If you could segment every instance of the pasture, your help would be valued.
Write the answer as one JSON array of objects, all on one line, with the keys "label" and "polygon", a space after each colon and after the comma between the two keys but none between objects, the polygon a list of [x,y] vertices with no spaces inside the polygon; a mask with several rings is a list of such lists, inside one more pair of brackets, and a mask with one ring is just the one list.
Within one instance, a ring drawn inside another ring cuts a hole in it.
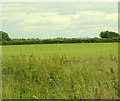
[{"label": "pasture", "polygon": [[3,70],[2,75],[2,81],[3,85],[2,89],[2,95],[3,99],[59,99],[114,99],[118,98],[118,70],[118,43],[84,43],[80,44],[51,44],[29,45],[18,45],[2,46],[2,51],[3,61],[2,66]]},{"label": "pasture", "polygon": [[3,61],[7,59],[11,54],[11,56],[15,55],[19,55],[20,53],[21,52],[27,56],[30,56],[32,54],[36,56],[38,58],[43,58],[51,56],[54,54],[60,55],[64,55],[68,57],[76,57],[80,58],[78,57],[94,56],[96,57],[97,56],[102,56],[111,54],[115,56],[119,55],[118,54],[118,43],[78,43],[76,44],[47,44],[31,45],[14,45],[2,46],[2,51]]}]

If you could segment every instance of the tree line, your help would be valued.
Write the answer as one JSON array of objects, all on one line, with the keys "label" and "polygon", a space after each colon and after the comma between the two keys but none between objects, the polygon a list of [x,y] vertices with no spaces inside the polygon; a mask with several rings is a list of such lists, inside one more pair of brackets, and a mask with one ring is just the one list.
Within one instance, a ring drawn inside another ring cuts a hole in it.
[{"label": "tree line", "polygon": [[119,39],[120,35],[117,33],[110,31],[103,31],[99,34],[100,38],[96,37],[87,39],[83,39],[71,38],[72,39],[68,38],[56,38],[50,39],[52,38],[46,39],[33,38],[29,39],[31,38],[25,39],[24,38],[18,39],[11,39],[7,33],[2,31],[0,31],[0,44],[3,45],[16,45],[31,44],[50,44],[65,43],[99,43],[114,42],[119,42]]}]

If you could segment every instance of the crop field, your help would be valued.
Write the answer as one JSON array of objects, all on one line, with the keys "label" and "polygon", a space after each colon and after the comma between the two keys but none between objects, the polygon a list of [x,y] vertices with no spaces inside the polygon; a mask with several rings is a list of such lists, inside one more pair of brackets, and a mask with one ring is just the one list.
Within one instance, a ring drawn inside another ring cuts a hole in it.
[{"label": "crop field", "polygon": [[2,95],[3,99],[114,99],[118,98],[118,43],[84,43],[80,44],[76,43],[78,44],[50,44],[28,45],[14,45],[2,46],[2,55],[3,59],[2,66],[3,69],[2,74]]},{"label": "crop field", "polygon": [[52,56],[53,54],[64,55],[68,57],[77,57],[94,56],[102,56],[111,54],[115,56],[119,55],[118,54],[118,43],[78,43],[76,44],[48,44],[32,45],[14,45],[2,46],[2,49],[3,61],[7,59],[10,55],[14,56],[12,55],[19,55],[21,52],[27,56],[30,56],[32,54],[36,56],[38,58],[42,58]]}]

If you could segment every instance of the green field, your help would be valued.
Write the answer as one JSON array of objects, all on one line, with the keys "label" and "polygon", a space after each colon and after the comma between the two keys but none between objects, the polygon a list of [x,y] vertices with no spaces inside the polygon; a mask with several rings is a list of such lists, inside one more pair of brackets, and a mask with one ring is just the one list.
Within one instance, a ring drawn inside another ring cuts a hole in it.
[{"label": "green field", "polygon": [[119,55],[118,54],[118,43],[82,43],[80,44],[48,44],[32,45],[14,45],[6,46],[2,46],[2,50],[3,60],[7,58],[9,58],[10,55],[19,55],[20,53],[21,52],[27,56],[31,55],[32,54],[39,58],[49,57],[50,56],[54,54],[63,55],[70,57],[77,57],[94,56],[102,56],[111,54],[115,56]]},{"label": "green field", "polygon": [[2,77],[3,88],[2,93],[3,99],[10,99],[8,98],[15,99],[117,99],[118,97],[118,61],[118,43],[84,43],[80,44],[51,44],[29,45],[18,45],[2,46],[2,54],[3,58],[2,67],[3,68]]}]

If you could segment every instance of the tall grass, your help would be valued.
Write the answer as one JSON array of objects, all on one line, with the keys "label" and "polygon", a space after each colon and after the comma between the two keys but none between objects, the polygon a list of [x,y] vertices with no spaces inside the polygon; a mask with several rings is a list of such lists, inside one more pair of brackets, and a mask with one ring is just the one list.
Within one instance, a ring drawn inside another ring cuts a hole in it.
[{"label": "tall grass", "polygon": [[114,99],[118,98],[117,90],[118,88],[118,70],[117,72],[118,64],[118,59],[112,55],[106,56],[95,57],[77,58],[68,58],[65,56],[54,55],[48,59],[49,58],[39,59],[38,59],[33,55],[30,56],[28,60],[24,54],[20,54],[20,57],[11,56],[11,57],[6,64],[3,64],[3,68],[2,77],[3,81],[2,95],[3,99]]}]

